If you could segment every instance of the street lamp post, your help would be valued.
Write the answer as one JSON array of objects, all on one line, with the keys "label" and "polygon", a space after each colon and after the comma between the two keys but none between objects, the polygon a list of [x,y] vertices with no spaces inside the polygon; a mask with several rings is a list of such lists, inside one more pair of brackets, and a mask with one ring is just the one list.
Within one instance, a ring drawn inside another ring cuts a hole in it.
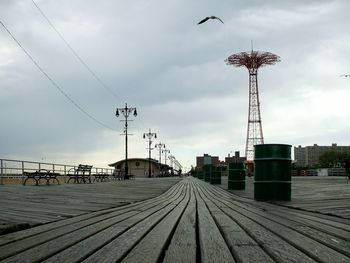
[{"label": "street lamp post", "polygon": [[149,151],[149,168],[148,177],[151,177],[152,173],[151,172],[151,150],[153,150],[153,148],[151,148],[152,140],[151,140],[154,136],[155,140],[157,137],[156,133],[152,133],[150,128],[149,131],[150,132],[143,134],[143,138],[146,139],[147,137],[149,145],[148,149]]},{"label": "street lamp post", "polygon": [[162,148],[165,148],[165,144],[163,144],[160,142],[154,146],[156,147],[154,148],[158,148],[159,150],[159,164],[160,176],[163,176],[163,171],[161,161]]},{"label": "street lamp post", "polygon": [[167,163],[167,154],[171,152],[170,151],[169,149],[166,149],[162,150],[162,153],[164,153],[164,157],[165,161],[164,161],[166,165]]},{"label": "street lamp post", "polygon": [[[121,112],[123,114],[124,118],[124,120],[120,120],[125,122],[124,131],[123,135],[125,136],[125,168],[124,179],[129,179],[128,170],[128,118],[132,112],[135,118],[137,116],[137,112],[136,108],[128,107],[126,102],[124,108],[117,108],[116,111],[116,116],[119,117],[120,113],[118,112]],[[131,120],[129,120],[129,121],[133,121]]]},{"label": "street lamp post", "polygon": [[165,149],[161,151],[163,152],[161,153],[164,153],[164,161],[166,170],[165,171],[166,176],[167,175],[169,170],[167,166],[167,154],[171,152],[170,151],[169,149]]},{"label": "street lamp post", "polygon": [[160,142],[154,146],[156,147],[154,148],[158,148],[159,150],[159,162],[161,165],[161,158],[162,148],[165,148],[165,144],[163,144]]}]

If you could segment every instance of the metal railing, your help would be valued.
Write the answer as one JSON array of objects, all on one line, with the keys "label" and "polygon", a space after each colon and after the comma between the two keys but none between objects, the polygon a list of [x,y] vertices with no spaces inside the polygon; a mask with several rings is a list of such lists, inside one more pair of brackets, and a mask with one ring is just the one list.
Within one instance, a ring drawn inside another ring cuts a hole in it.
[{"label": "metal railing", "polygon": [[[77,168],[79,165],[72,165],[52,163],[40,162],[29,161],[8,159],[0,159],[0,184],[2,185],[5,178],[21,178],[22,184],[24,181],[24,172],[31,172],[36,171],[40,169],[45,169],[51,172],[58,173],[64,176],[66,176],[69,170],[73,168]],[[113,174],[113,168],[105,168],[93,167],[90,174],[96,174],[103,173],[111,175]]]},{"label": "metal railing", "polygon": [[310,169],[296,170],[292,170],[292,176],[320,176],[324,175],[331,176],[346,176],[346,172],[345,168],[326,168],[324,169]]}]

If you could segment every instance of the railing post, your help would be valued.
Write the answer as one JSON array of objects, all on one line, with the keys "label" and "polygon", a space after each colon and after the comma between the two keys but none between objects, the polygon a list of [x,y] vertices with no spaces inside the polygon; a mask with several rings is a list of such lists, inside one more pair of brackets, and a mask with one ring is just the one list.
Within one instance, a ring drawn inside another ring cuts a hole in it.
[{"label": "railing post", "polygon": [[55,164],[52,164],[53,172],[54,174],[55,172]]},{"label": "railing post", "polygon": [[0,181],[0,185],[3,185],[3,161],[1,158],[1,170]]},{"label": "railing post", "polygon": [[21,180],[23,186],[24,183],[24,161],[21,161],[22,171],[22,175]]},{"label": "railing post", "polygon": [[66,183],[66,176],[67,178],[66,174],[67,176],[66,166],[65,164],[64,167],[64,183]]}]

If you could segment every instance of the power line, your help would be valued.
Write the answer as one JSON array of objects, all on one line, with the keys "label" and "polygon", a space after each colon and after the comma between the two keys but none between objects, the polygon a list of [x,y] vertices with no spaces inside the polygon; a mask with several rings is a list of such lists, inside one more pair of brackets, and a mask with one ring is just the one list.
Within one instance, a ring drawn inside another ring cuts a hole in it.
[{"label": "power line", "polygon": [[29,53],[21,44],[10,31],[0,19],[0,23],[7,32],[16,43],[28,57],[32,62],[39,70],[51,83],[55,88],[79,110],[88,117],[92,120],[98,124],[103,127],[114,131],[114,129],[103,123],[94,117],[90,114],[84,109],[67,94],[44,70]]},{"label": "power line", "polygon": [[[104,83],[101,79],[88,65],[81,57],[73,48],[58,30],[51,21],[34,0],[31,0],[34,5],[38,10],[47,22],[69,49],[77,59],[88,71],[99,83],[104,88],[108,91],[116,98],[122,101],[124,100],[114,92],[109,86]],[[143,129],[144,128],[148,126],[143,123],[140,118],[137,122],[139,122],[139,127]]]},{"label": "power line", "polygon": [[78,60],[88,71],[99,83],[103,87],[108,91],[116,98],[120,100],[122,100],[111,88],[104,83],[101,79],[87,64],[72,47],[59,31],[57,29],[50,20],[40,8],[36,3],[34,0],[32,0],[33,3],[38,10],[48,23],[61,39],[65,44],[68,48]]}]

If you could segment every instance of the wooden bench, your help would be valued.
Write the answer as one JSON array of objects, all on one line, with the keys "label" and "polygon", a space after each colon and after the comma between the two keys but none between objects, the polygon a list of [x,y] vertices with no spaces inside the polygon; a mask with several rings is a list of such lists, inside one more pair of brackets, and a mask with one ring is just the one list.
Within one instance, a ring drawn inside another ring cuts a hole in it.
[{"label": "wooden bench", "polygon": [[94,182],[105,182],[109,181],[109,174],[103,173],[98,173],[93,175],[94,177],[93,183]]},{"label": "wooden bench", "polygon": [[115,169],[112,174],[112,175],[111,179],[114,180],[122,180],[122,170],[119,170]]},{"label": "wooden bench", "polygon": [[79,164],[79,166],[77,167],[72,168],[68,171],[67,175],[69,178],[67,182],[68,184],[71,179],[75,180],[74,181],[74,183],[91,183],[91,173],[92,165],[85,165]]},{"label": "wooden bench", "polygon": [[56,181],[58,185],[60,184],[58,178],[57,180],[57,176],[61,175],[59,173],[51,172],[50,170],[44,169],[40,169],[34,172],[23,172],[23,175],[26,176],[25,181],[24,179],[23,185],[26,185],[26,182],[30,179],[31,179],[35,180],[36,184],[34,185],[38,186],[41,179],[45,179],[46,181],[46,185],[48,185],[50,184],[50,180],[55,181]]}]

